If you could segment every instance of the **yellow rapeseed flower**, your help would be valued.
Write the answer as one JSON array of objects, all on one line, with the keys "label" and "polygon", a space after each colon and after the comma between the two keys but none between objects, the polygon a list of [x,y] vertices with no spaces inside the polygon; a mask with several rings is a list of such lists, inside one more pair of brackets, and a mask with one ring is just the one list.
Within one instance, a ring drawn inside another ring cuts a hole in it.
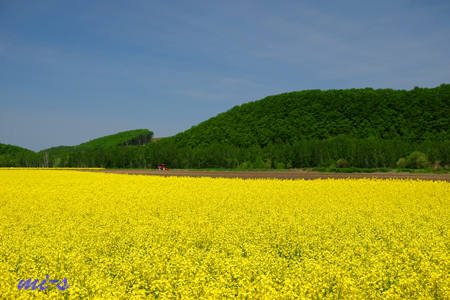
[{"label": "yellow rapeseed flower", "polygon": [[[56,170],[0,170],[0,299],[450,299],[450,183],[440,181],[355,179],[333,180],[255,180],[124,175]],[[67,278],[68,289],[62,291],[52,284],[45,290],[18,289],[20,280],[44,280],[47,274],[52,281]]]}]

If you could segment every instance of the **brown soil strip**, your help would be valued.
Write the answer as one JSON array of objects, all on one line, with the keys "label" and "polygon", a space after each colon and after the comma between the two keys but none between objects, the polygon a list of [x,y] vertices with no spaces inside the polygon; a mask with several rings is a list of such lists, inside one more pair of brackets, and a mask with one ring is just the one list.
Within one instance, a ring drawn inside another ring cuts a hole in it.
[{"label": "brown soil strip", "polygon": [[117,169],[113,170],[79,170],[86,172],[97,172],[122,174],[145,175],[168,176],[208,177],[219,178],[231,178],[254,179],[268,178],[269,179],[283,179],[287,180],[300,179],[310,180],[315,179],[323,179],[332,178],[336,179],[355,178],[404,179],[438,180],[450,182],[450,174],[425,174],[403,173],[326,173],[308,172],[297,170],[292,170],[285,172],[274,172],[254,171],[250,172],[230,171],[196,171],[174,170],[161,171],[155,170],[138,170]]}]

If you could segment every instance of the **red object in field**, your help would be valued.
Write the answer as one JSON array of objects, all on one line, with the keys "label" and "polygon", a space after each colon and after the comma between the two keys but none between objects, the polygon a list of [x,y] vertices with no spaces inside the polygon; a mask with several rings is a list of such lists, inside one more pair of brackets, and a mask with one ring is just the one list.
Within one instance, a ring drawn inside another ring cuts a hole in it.
[{"label": "red object in field", "polygon": [[161,164],[158,168],[158,169],[163,170],[169,170],[169,168],[164,165],[166,164]]}]

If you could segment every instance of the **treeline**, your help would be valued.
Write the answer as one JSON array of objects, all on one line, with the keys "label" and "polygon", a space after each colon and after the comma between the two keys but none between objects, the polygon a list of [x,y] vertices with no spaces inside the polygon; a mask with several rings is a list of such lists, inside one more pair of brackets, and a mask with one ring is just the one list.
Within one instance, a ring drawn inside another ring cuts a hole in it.
[{"label": "treeline", "polygon": [[162,163],[172,168],[245,168],[266,169],[277,168],[281,169],[288,168],[343,167],[338,165],[339,160],[348,162],[346,167],[369,168],[397,168],[399,159],[407,157],[416,151],[424,153],[430,163],[437,163],[443,166],[450,165],[450,141],[436,141],[428,140],[420,142],[412,142],[399,139],[389,140],[372,137],[361,139],[353,138],[342,134],[335,137],[322,140],[316,139],[295,141],[291,144],[278,139],[273,144],[270,140],[267,146],[254,145],[250,147],[240,147],[229,144],[220,144],[216,142],[211,144],[192,148],[188,147],[181,148],[175,143],[155,143],[146,145],[146,154],[147,164],[152,167]]},{"label": "treeline", "polygon": [[[131,165],[145,167],[145,163],[142,163],[142,156],[139,156],[143,150],[143,146],[151,142],[154,133],[146,129],[137,129],[123,132],[95,139],[85,143],[75,146],[63,146],[53,147],[36,153],[30,150],[16,146],[0,144],[0,167],[80,167],[109,165],[119,167],[125,167],[123,161],[131,162]],[[128,158],[131,155],[137,155],[132,159]]]},{"label": "treeline", "polygon": [[[217,143],[192,148],[188,147],[180,148],[176,143],[151,143],[144,146],[122,146],[92,151],[70,152],[62,152],[57,155],[48,155],[48,167],[92,167],[115,168],[154,168],[163,163],[170,168],[190,169],[207,168],[277,169],[291,168],[340,167],[373,168],[397,168],[399,160],[408,158],[413,152],[418,151],[425,154],[430,166],[437,163],[443,166],[450,165],[450,141],[435,141],[411,142],[398,139],[388,140],[371,137],[364,139],[358,139],[343,135],[323,140],[316,139],[310,140],[301,140],[290,143],[285,143],[279,139],[263,147],[256,145],[244,148],[229,144],[221,144]],[[12,164],[0,166],[43,167],[45,162],[45,153],[33,153],[29,155],[19,156]],[[409,167],[402,162],[401,167]]]},{"label": "treeline", "polygon": [[419,142],[427,140],[450,140],[450,84],[444,84],[435,88],[415,88],[409,91],[403,90],[381,89],[375,90],[371,88],[321,91],[322,90],[308,90],[271,96],[233,108],[172,137],[161,140],[161,143],[175,142],[179,147],[194,147],[216,143],[229,144],[243,148],[251,147],[256,144],[264,147],[278,139],[291,145],[297,140],[324,140],[342,134],[359,139],[363,139],[373,136],[377,138],[389,140],[400,139],[412,142]]},{"label": "treeline", "polygon": [[19,153],[8,159],[3,159],[0,156],[0,167],[38,167],[42,168],[49,167],[64,167],[69,168],[74,167],[78,168],[89,167],[116,168],[147,168],[147,161],[145,155],[146,151],[144,146],[118,146],[109,148],[90,151],[62,151],[56,154],[43,151],[38,153]]}]

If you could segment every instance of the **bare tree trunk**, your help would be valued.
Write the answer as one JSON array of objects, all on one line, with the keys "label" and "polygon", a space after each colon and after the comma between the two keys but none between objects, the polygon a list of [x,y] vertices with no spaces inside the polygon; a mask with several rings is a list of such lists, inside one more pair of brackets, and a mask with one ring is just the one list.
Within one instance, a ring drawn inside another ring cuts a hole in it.
[{"label": "bare tree trunk", "polygon": [[378,168],[378,157],[376,149],[374,149],[375,163],[375,167]]},{"label": "bare tree trunk", "polygon": [[45,152],[43,156],[43,167],[48,168],[49,162],[49,153],[47,152]]}]

